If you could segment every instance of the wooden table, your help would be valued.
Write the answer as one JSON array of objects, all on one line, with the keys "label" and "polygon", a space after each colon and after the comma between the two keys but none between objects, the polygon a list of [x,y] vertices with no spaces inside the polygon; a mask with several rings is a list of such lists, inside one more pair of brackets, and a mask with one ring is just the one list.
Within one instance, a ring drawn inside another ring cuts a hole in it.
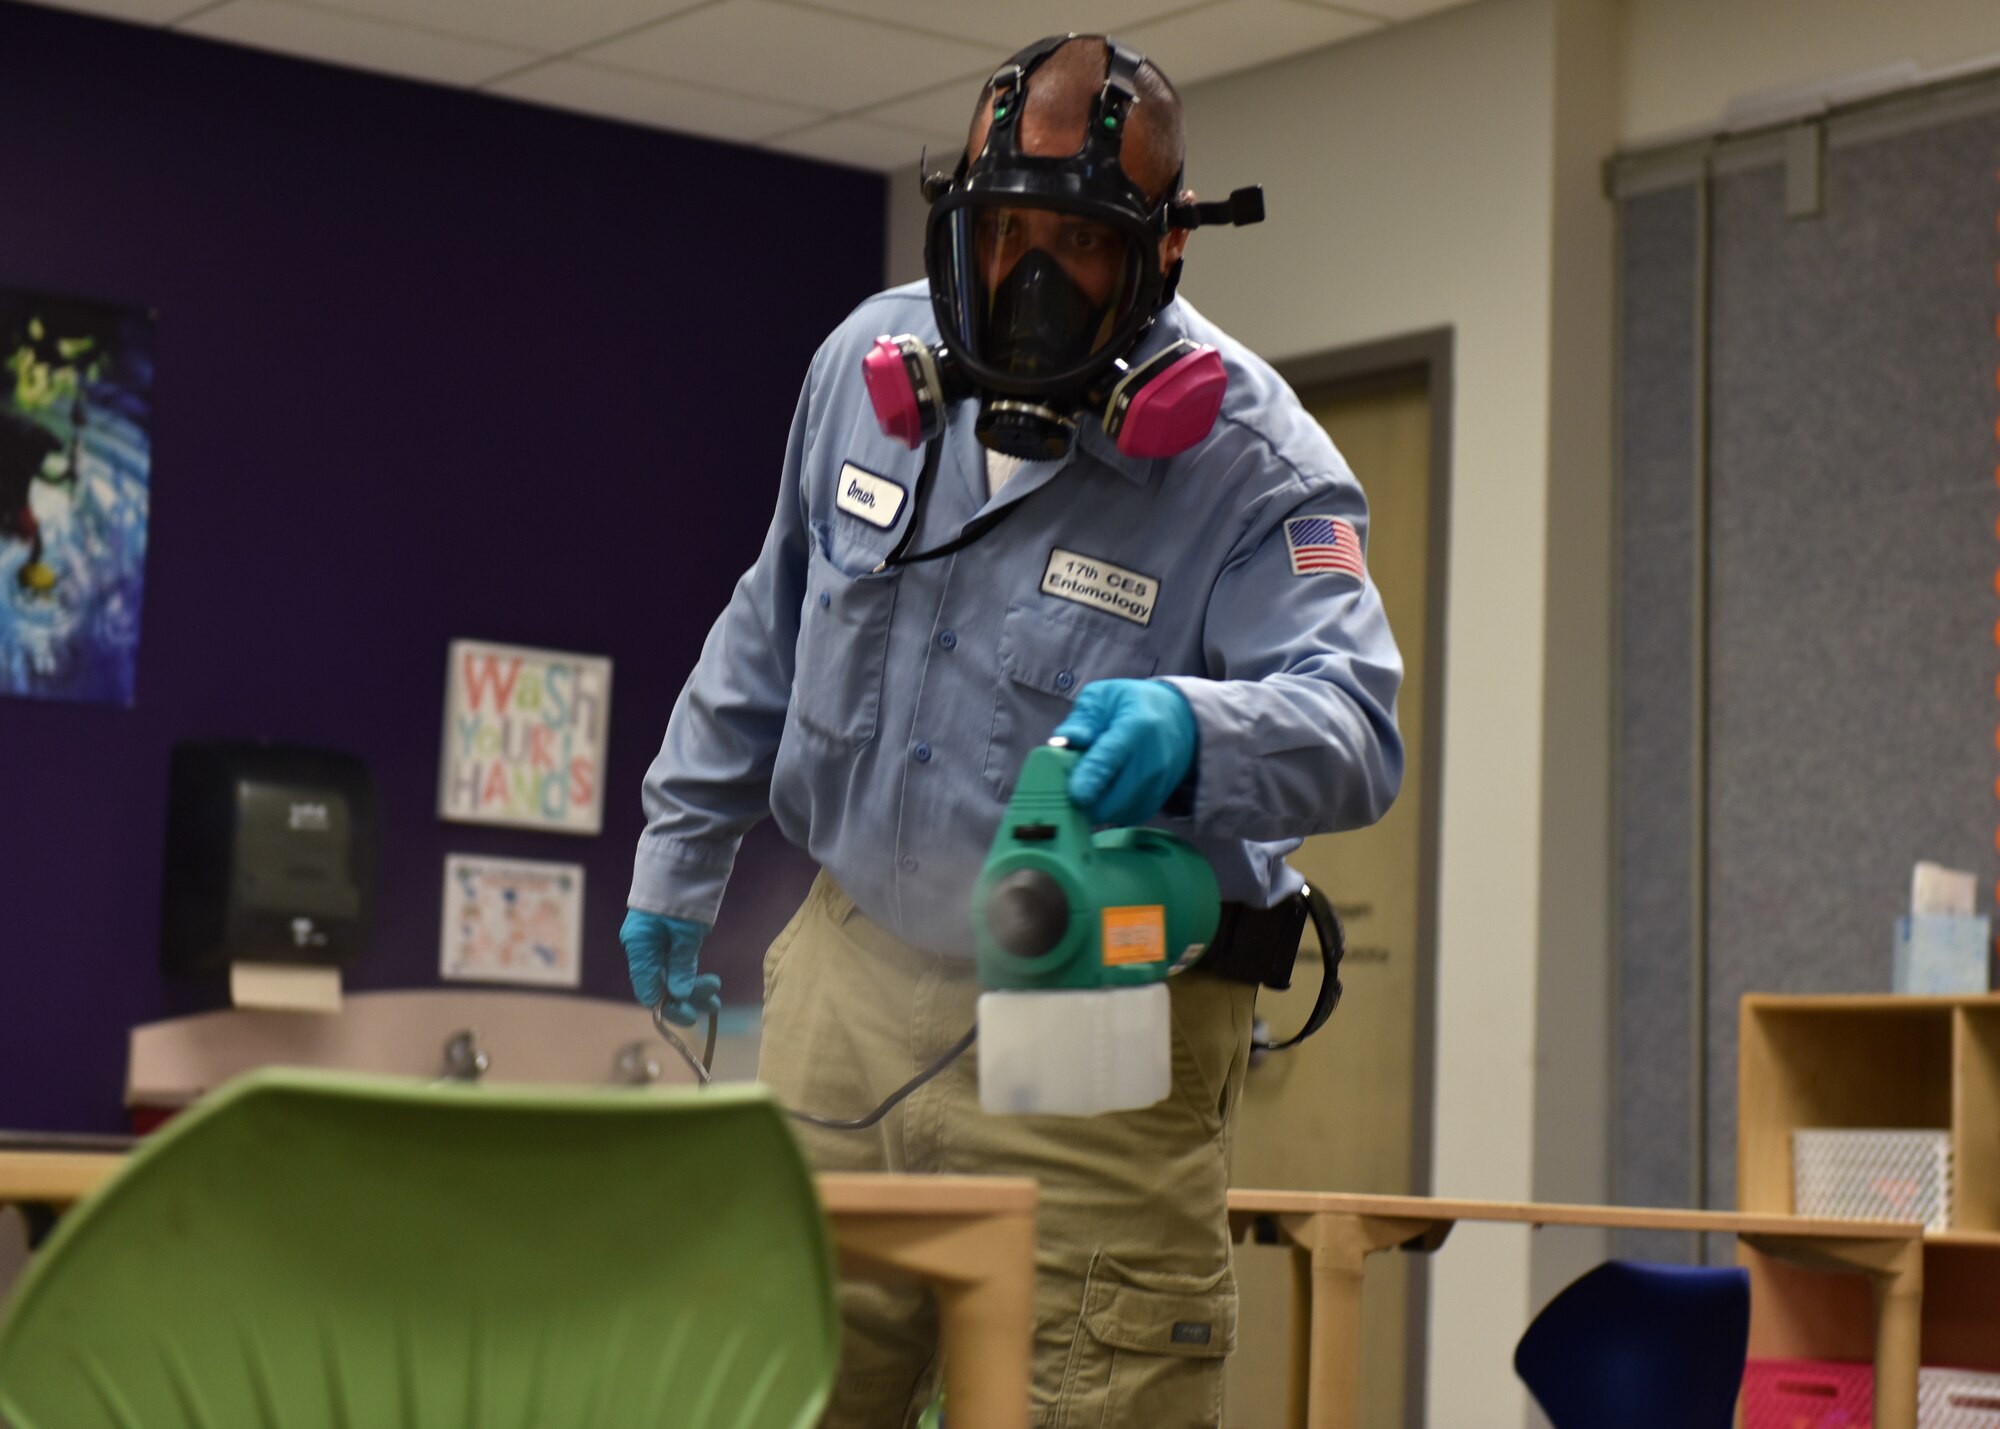
[{"label": "wooden table", "polygon": [[1759,1252],[1808,1269],[1867,1273],[1873,1282],[1876,1311],[1874,1422],[1878,1429],[1915,1429],[1923,1266],[1923,1226],[1916,1224],[1815,1220],[1783,1216],[1615,1207],[1437,1200],[1427,1198],[1245,1190],[1230,1192],[1231,1231],[1239,1240],[1255,1232],[1292,1248],[1294,1290],[1287,1422],[1291,1429],[1350,1429],[1358,1422],[1360,1327],[1363,1270],[1367,1256],[1391,1248],[1433,1251],[1440,1247],[1457,1222],[1470,1221],[1725,1233]]},{"label": "wooden table", "polygon": [[1036,1186],[1030,1179],[827,1173],[817,1178],[845,1274],[860,1278],[909,1278],[932,1289],[938,1305],[946,1394],[953,1429],[1026,1429],[1032,1336]]},{"label": "wooden table", "polygon": [[[840,1174],[817,1178],[844,1273],[866,1278],[905,1278],[926,1285],[936,1294],[945,1359],[945,1385],[955,1429],[1027,1429],[1032,1320],[1036,1187],[1029,1179]],[[21,1202],[62,1208],[81,1200],[112,1174],[124,1159],[114,1152],[0,1151],[0,1206]]]}]

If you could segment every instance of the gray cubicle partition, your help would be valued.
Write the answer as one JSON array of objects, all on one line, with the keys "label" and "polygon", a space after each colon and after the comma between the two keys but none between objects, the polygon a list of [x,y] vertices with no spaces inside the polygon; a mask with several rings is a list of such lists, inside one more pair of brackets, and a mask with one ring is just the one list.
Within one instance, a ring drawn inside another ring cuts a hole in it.
[{"label": "gray cubicle partition", "polygon": [[[1924,858],[1979,872],[1983,913],[1994,909],[1999,651],[1996,595],[2000,390],[2000,84],[1986,78],[1838,111],[1802,125],[1615,162],[1620,250],[1620,646],[1614,1196],[1627,1204],[1734,1204],[1737,1006],[1744,992],[1887,991],[1893,919],[1907,907],[1912,864]],[[1684,1240],[1629,1236],[1620,1253],[1670,1259],[1692,1252]]]}]

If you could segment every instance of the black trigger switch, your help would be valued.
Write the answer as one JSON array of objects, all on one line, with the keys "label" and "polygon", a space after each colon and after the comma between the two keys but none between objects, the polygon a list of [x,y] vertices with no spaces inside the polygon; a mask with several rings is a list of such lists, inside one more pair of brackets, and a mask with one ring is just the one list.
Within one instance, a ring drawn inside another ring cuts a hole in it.
[{"label": "black trigger switch", "polygon": [[1014,826],[1013,836],[1017,841],[1031,843],[1053,841],[1059,832],[1056,825],[1044,823],[1032,823]]}]

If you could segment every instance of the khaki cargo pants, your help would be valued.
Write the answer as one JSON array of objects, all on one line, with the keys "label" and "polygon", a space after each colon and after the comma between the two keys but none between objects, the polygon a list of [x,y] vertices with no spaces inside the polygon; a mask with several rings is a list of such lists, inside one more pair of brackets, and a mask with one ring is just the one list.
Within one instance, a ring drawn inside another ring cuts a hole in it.
[{"label": "khaki cargo pants", "polygon": [[[975,1048],[866,1132],[841,1132],[797,1124],[809,1156],[819,1169],[1030,1176],[1040,1183],[1031,1423],[1038,1429],[1187,1429],[1220,1424],[1223,1358],[1233,1349],[1237,1311],[1225,1209],[1229,1128],[1247,1064],[1254,989],[1192,972],[1172,979],[1173,1092],[1150,1109],[1090,1117],[989,1117],[978,1108]],[[786,1105],[838,1118],[861,1117],[943,1052],[972,1024],[979,990],[971,964],[919,951],[869,921],[823,873],[767,954],[760,1076]],[[841,1371],[824,1425],[837,1429],[894,1429],[915,1422],[938,1373],[935,1311],[917,1289],[856,1283],[841,1286],[844,1339]]]}]

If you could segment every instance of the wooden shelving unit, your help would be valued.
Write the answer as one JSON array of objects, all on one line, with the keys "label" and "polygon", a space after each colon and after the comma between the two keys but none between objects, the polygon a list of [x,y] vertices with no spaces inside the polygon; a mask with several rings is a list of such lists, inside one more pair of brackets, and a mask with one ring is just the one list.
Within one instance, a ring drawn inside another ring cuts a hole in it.
[{"label": "wooden shelving unit", "polygon": [[[1953,1155],[1953,1225],[1925,1237],[1922,1362],[2000,1371],[2000,996],[1965,997],[1752,995],[1742,1000],[1739,1050],[1737,1206],[1743,1213],[1793,1213],[1791,1131],[1801,1128],[1949,1128]],[[1746,1249],[1739,1256],[1753,1276],[1752,1355],[1865,1360],[1871,1356],[1874,1316],[1869,1287],[1861,1278],[1812,1276]]]}]

